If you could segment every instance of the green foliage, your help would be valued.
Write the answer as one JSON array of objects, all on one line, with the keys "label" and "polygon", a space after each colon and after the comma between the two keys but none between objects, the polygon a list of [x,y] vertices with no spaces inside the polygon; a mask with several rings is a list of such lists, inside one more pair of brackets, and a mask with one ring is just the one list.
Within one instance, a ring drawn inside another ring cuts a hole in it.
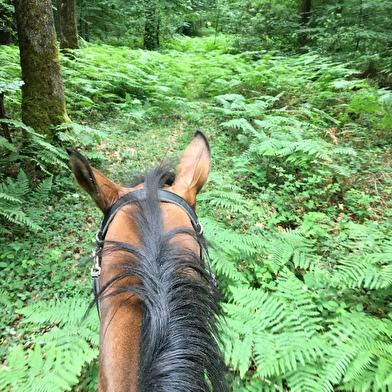
[{"label": "green foliage", "polygon": [[37,133],[31,128],[19,121],[13,120],[0,119],[0,123],[6,123],[15,128],[22,130],[23,134],[19,135],[20,139],[17,140],[17,145],[15,142],[12,144],[8,142],[3,138],[0,138],[0,151],[4,154],[1,158],[0,165],[5,173],[5,168],[16,161],[21,161],[36,166],[45,173],[50,175],[50,169],[54,166],[67,167],[65,163],[66,155],[63,150],[46,141],[45,140],[44,136]]},{"label": "green foliage", "polygon": [[8,83],[4,82],[0,82],[0,94],[2,93],[11,92],[15,92],[19,90],[20,88],[24,83],[24,82],[19,80],[15,80],[15,81]]},{"label": "green foliage", "polygon": [[[85,44],[73,60],[63,59],[63,69],[69,112],[82,124],[62,124],[57,133],[61,144],[78,146],[113,179],[127,183],[129,170],[150,168],[161,158],[181,151],[197,127],[206,130],[212,146],[212,170],[208,186],[198,197],[198,212],[211,245],[211,259],[224,295],[222,329],[226,359],[230,370],[228,376],[234,391],[385,391],[391,389],[392,332],[390,298],[392,277],[390,213],[392,185],[390,138],[392,98],[389,92],[357,78],[358,70],[315,53],[287,57],[259,51],[230,55],[231,39],[220,35],[201,40],[178,38],[165,45],[161,53]],[[42,167],[54,174],[50,197],[42,204],[38,196],[34,207],[46,208],[44,218],[38,224],[43,228],[32,236],[15,230],[18,236],[1,238],[0,273],[2,288],[0,299],[5,315],[0,322],[3,343],[0,352],[4,365],[0,378],[0,390],[31,390],[32,374],[36,374],[37,387],[44,389],[48,379],[58,390],[96,391],[96,325],[88,327],[78,321],[90,300],[91,294],[86,280],[89,264],[84,262],[101,217],[87,197],[75,186],[70,174],[61,167],[52,171],[49,161],[42,161]],[[30,149],[34,135],[23,129],[29,136],[25,146],[18,137],[15,144],[0,138],[2,157],[19,157],[12,162],[37,162],[45,143]],[[11,193],[20,179],[5,179],[7,202],[18,208],[23,197]],[[274,5],[256,2],[257,6],[272,13]],[[243,4],[239,1],[232,4],[233,19]],[[279,43],[293,42],[294,38],[282,33]],[[245,10],[259,20],[264,17],[253,10]],[[280,21],[271,17],[277,31]],[[72,297],[80,299],[51,300]],[[72,358],[65,367],[65,358]]]},{"label": "green foliage", "polygon": [[[381,50],[381,57],[388,55],[389,51],[387,47],[389,26],[388,23],[388,16],[392,10],[391,5],[388,1],[382,0],[375,3],[369,1],[359,2],[352,0],[346,2],[344,7],[337,3],[329,5],[323,9],[316,7],[312,16],[309,28],[312,39],[317,40],[318,47],[325,52],[363,52],[374,53]],[[316,30],[316,26],[321,26],[317,29]]]},{"label": "green foliage", "polygon": [[123,0],[112,0],[106,1],[94,0],[87,3],[83,2],[77,8],[80,23],[79,32],[84,39],[93,42],[103,42],[115,46],[126,45],[132,47],[146,47],[144,40],[148,23],[157,25],[154,30],[158,48],[160,41],[169,39],[177,31],[187,35],[197,35],[207,11],[214,7],[215,2],[210,0],[183,0],[174,2],[165,0],[161,1],[153,0],[146,2],[138,0],[131,3]]},{"label": "green foliage", "polygon": [[359,67],[363,76],[377,77],[379,83],[386,86],[391,84],[387,76],[391,70],[390,58],[391,54],[390,38],[391,28],[389,21],[391,13],[391,3],[387,0],[364,1],[348,0],[344,2],[332,1],[327,3],[323,2],[312,2],[307,22],[303,21],[301,11],[301,2],[289,0],[275,2],[260,0],[251,2],[222,0],[217,3],[217,9],[211,11],[210,16],[215,20],[214,27],[219,31],[231,34],[234,38],[232,48],[236,53],[251,51],[254,57],[263,55],[266,51],[280,51],[286,53],[302,53],[314,50],[326,56],[331,56],[342,61],[351,61]]},{"label": "green foliage", "polygon": [[[72,145],[82,149],[91,148],[95,145],[100,143],[102,139],[106,136],[106,133],[97,129],[92,128],[86,125],[82,125],[75,123],[64,123],[56,127],[56,134],[58,138],[63,144],[68,146]],[[103,160],[104,158],[101,152],[92,150],[87,155],[88,158],[92,160]]]},{"label": "green foliage", "polygon": [[[374,193],[368,182],[368,172],[385,171],[378,145],[385,134],[379,118],[386,119],[391,115],[385,100],[361,82],[348,80],[351,70],[339,64],[321,64],[317,56],[308,55],[290,59],[290,73],[284,58],[279,58],[280,71],[270,70],[278,75],[269,79],[264,76],[261,94],[248,80],[257,80],[259,70],[269,71],[267,63],[277,64],[269,58],[258,60],[248,72],[257,73],[253,79],[244,71],[231,93],[225,91],[226,83],[219,82],[225,94],[214,97],[216,104],[211,110],[220,124],[219,137],[223,146],[217,152],[221,160],[219,164],[226,172],[224,179],[213,177],[213,189],[202,195],[200,200],[208,205],[202,210],[213,211],[215,223],[207,221],[206,232],[212,231],[212,239],[217,247],[213,254],[214,267],[219,272],[226,299],[226,323],[223,327],[227,360],[232,369],[232,383],[234,390],[273,390],[287,388],[300,391],[365,390],[386,390],[391,387],[390,368],[391,315],[387,293],[391,286],[391,260],[389,214],[377,205],[383,200],[389,201],[391,179],[390,172]],[[374,154],[369,166],[369,154],[371,150]],[[362,150],[364,139],[368,150]],[[367,326],[357,332],[358,325]]]},{"label": "green foliage", "polygon": [[[31,191],[29,184],[29,179],[21,169],[16,180],[14,182],[11,178],[7,178],[4,183],[0,183],[0,214],[6,221],[25,227],[34,231],[41,229],[38,222],[40,218],[38,210],[33,205],[44,203],[48,199],[48,195],[51,189],[52,183],[52,179],[51,177],[43,181],[36,187],[34,191]],[[0,220],[0,233],[10,233],[10,231]]]},{"label": "green foliage", "polygon": [[[241,83],[243,94],[228,94],[215,96],[218,106],[214,110],[221,121],[220,125],[228,134],[231,141],[237,143],[240,154],[236,154],[233,161],[236,174],[243,178],[245,188],[250,192],[261,191],[263,199],[271,202],[279,212],[280,218],[291,226],[298,224],[298,211],[310,212],[317,211],[322,205],[334,215],[346,207],[350,212],[354,208],[362,220],[368,218],[370,209],[379,199],[378,195],[361,192],[361,184],[366,185],[361,163],[363,158],[358,155],[358,149],[365,139],[366,143],[379,142],[385,137],[383,122],[388,123],[391,112],[383,102],[388,102],[391,96],[388,92],[384,97],[378,97],[370,87],[356,81],[346,81],[352,71],[337,64],[321,65],[317,56],[304,55],[290,61],[291,66],[290,75],[283,80],[281,76],[265,82],[263,89],[272,93],[268,94],[247,90],[247,75],[242,76],[245,83]],[[287,96],[306,87],[301,98],[307,100],[306,105]],[[255,62],[255,72],[266,67],[264,63],[272,61],[268,59]],[[315,81],[309,83],[309,74],[314,68],[319,73]],[[353,126],[352,115],[358,116],[352,137],[349,133]],[[360,94],[354,94],[347,88],[361,88]],[[280,95],[273,95],[277,82],[281,91]],[[286,69],[286,62],[280,58],[280,68]],[[353,184],[349,179],[357,177],[357,184]],[[363,205],[364,209],[360,211],[357,205]]]},{"label": "green foliage", "polygon": [[[218,226],[205,225],[207,233],[211,231],[213,240],[217,248],[213,254],[214,267],[219,272],[228,302],[223,306],[227,316],[223,322],[223,332],[227,361],[232,366],[234,390],[251,390],[270,391],[271,387],[286,384],[290,390],[309,391],[332,391],[338,384],[341,390],[385,390],[391,387],[390,370],[392,321],[389,314],[380,315],[378,310],[388,303],[387,295],[392,283],[390,270],[391,262],[391,243],[385,230],[375,225],[369,226],[354,224],[343,225],[339,236],[329,239],[331,254],[326,254],[326,238],[338,229],[330,222],[326,222],[323,229],[317,222],[326,218],[325,214],[312,215],[310,220],[305,220],[299,231],[263,231],[256,215],[259,211],[249,209],[252,202],[237,195],[235,204],[230,194],[226,201],[226,193],[221,193],[219,202],[213,192],[207,192],[201,198],[211,206],[225,206],[225,215],[239,213],[245,214],[248,225],[254,224],[255,229],[260,228],[257,236]],[[324,241],[323,258],[316,248]],[[317,237],[319,243],[304,237],[301,231],[313,238]],[[339,259],[334,255],[340,248]],[[236,221],[235,216],[231,216],[231,223]],[[358,331],[358,324],[363,327]]]},{"label": "green foliage", "polygon": [[[39,222],[46,208],[36,207],[48,201],[52,183],[53,167],[67,167],[65,163],[66,155],[63,150],[46,141],[42,135],[38,134],[31,128],[16,120],[0,119],[0,123],[6,123],[15,129],[21,130],[19,137],[14,139],[12,143],[0,136],[0,167],[2,174],[0,178],[0,217],[0,233],[11,233],[13,230],[17,231],[16,227],[8,224],[12,223],[36,231],[41,229]],[[50,176],[40,182],[38,170]],[[19,173],[16,179],[12,178]]]},{"label": "green foliage", "polygon": [[219,1],[215,17],[218,29],[228,33],[235,34],[236,37],[233,43],[233,49],[237,52],[241,52],[249,50],[274,50],[286,48],[293,48],[295,45],[295,32],[298,28],[299,13],[297,10],[297,3],[291,0],[282,2],[268,2],[261,0],[250,3],[246,3],[242,1]]},{"label": "green foliage", "polygon": [[[152,115],[169,114],[168,108],[187,106],[181,100],[182,90],[188,81],[183,75],[177,77],[174,70],[166,75],[157,71],[162,67],[173,69],[178,67],[173,56],[162,57],[159,53],[127,50],[125,54],[124,49],[94,45],[86,48],[84,52],[78,54],[79,58],[77,62],[68,60],[68,67],[63,73],[66,77],[64,85],[69,89],[68,97],[69,101],[69,112],[78,115],[89,112],[93,115],[106,115],[111,112],[121,110],[126,111],[131,125],[138,122],[145,114]],[[106,61],[108,54],[111,58],[110,65]],[[91,65],[90,58],[95,58],[95,63]]]},{"label": "green foliage", "polygon": [[5,363],[0,370],[0,388],[10,391],[70,391],[74,385],[78,384],[80,374],[86,363],[91,364],[96,358],[98,353],[97,346],[97,332],[98,322],[96,314],[91,313],[85,318],[86,303],[80,300],[70,299],[64,299],[55,302],[37,303],[20,309],[19,313],[25,316],[23,323],[31,323],[37,331],[44,327],[44,332],[30,338],[27,343],[15,345],[9,353]]}]

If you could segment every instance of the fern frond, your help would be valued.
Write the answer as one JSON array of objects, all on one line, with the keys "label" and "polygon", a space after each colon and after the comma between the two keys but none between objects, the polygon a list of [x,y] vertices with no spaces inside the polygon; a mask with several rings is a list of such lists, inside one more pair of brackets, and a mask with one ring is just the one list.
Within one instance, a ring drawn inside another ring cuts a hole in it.
[{"label": "fern frond", "polygon": [[11,296],[8,291],[7,291],[4,289],[0,289],[0,304],[2,304],[5,308],[14,306],[11,300]]},{"label": "fern frond", "polygon": [[1,215],[7,220],[18,225],[27,227],[33,231],[37,231],[43,229],[37,224],[21,210],[16,210],[12,208],[13,209],[6,209],[0,210],[0,215]]},{"label": "fern frond", "polygon": [[249,133],[253,133],[255,130],[253,126],[244,118],[238,118],[225,122],[221,123],[220,126],[228,128],[232,128],[237,129],[241,131]]},{"label": "fern frond", "polygon": [[[332,344],[331,348],[328,352],[328,357],[326,357],[326,364],[324,368],[324,372],[328,375],[328,380],[334,384],[339,384],[349,368],[352,361],[356,356],[358,351],[356,347],[351,347],[353,346],[345,344],[342,341],[341,344],[337,345]],[[328,344],[328,339],[326,341]]]},{"label": "fern frond", "polygon": [[291,392],[333,392],[334,388],[331,382],[327,381],[323,382],[320,378],[320,372],[321,368],[309,366],[305,366],[287,374],[287,383],[289,387]]},{"label": "fern frond", "polygon": [[[51,329],[31,341],[33,348],[26,350],[20,345],[15,346],[7,357],[5,366],[0,367],[0,389],[10,391],[35,392],[61,392],[71,390],[73,386],[79,383],[79,376],[86,363],[90,363],[97,357],[98,329],[99,323],[95,312],[90,313],[86,319],[83,318],[87,307],[86,302],[79,299],[67,299],[56,302],[38,302],[21,309],[20,313],[26,315],[23,323],[32,322],[37,325],[53,325]],[[58,327],[53,326],[57,322]]]},{"label": "fern frond", "polygon": [[57,301],[38,301],[26,307],[20,309],[17,311],[25,316],[24,322],[32,322],[38,325],[49,323],[55,323],[59,325],[63,325],[68,324],[77,325],[82,322],[84,316],[87,309],[86,301],[82,299],[72,299],[68,299]]},{"label": "fern frond", "polygon": [[[2,206],[6,205],[7,202],[9,202],[17,204],[22,204],[22,201],[18,198],[6,193],[0,192],[0,206]],[[0,183],[0,187],[0,188],[4,190],[4,188],[1,188],[2,185],[4,185]]]},{"label": "fern frond", "polygon": [[5,182],[0,183],[0,192],[1,192],[10,196],[13,198],[21,200],[29,191],[29,182],[28,178],[24,172],[21,169],[16,180],[12,180],[11,178],[6,178]]},{"label": "fern frond", "polygon": [[238,281],[243,280],[243,276],[239,273],[235,263],[234,263],[236,255],[241,255],[243,258],[244,253],[248,254],[251,252],[253,253],[255,248],[246,243],[246,239],[242,238],[239,242],[238,238],[238,234],[233,231],[226,228],[222,225],[211,219],[203,218],[204,232],[205,230],[206,236],[211,244],[210,249],[210,254],[214,269],[219,275],[228,277],[230,279]]},{"label": "fern frond", "polygon": [[29,201],[37,202],[41,203],[49,198],[49,192],[51,191],[53,183],[53,179],[54,178],[50,177],[46,179],[45,179],[38,184],[35,188],[34,190],[29,197]]},{"label": "fern frond", "polygon": [[292,230],[287,230],[283,232],[278,232],[275,237],[269,238],[268,258],[266,262],[275,273],[281,270],[284,265],[293,262],[294,266],[308,269],[315,260],[314,256],[310,257],[312,250],[311,241],[302,235],[300,232]]},{"label": "fern frond", "polygon": [[392,264],[386,265],[383,263],[388,262],[387,255],[383,253],[379,254],[364,255],[352,255],[340,261],[336,268],[339,272],[333,277],[333,282],[335,285],[339,281],[343,281],[349,288],[366,288],[372,290],[374,290],[386,288],[392,285]]},{"label": "fern frond", "polygon": [[208,204],[214,207],[219,207],[223,209],[235,212],[242,212],[245,206],[249,205],[248,201],[238,192],[232,191],[224,191],[220,190],[212,190],[204,193],[199,196],[198,201],[201,202],[208,202]]},{"label": "fern frond", "polygon": [[[4,149],[9,151],[10,152],[17,152],[17,150],[15,146],[8,141],[5,137],[1,136],[0,137],[0,149]],[[0,118],[0,124],[2,121],[1,120]]]},{"label": "fern frond", "polygon": [[226,363],[230,363],[233,368],[234,369],[239,371],[242,378],[244,377],[249,368],[252,356],[253,340],[253,330],[247,325],[242,331],[238,331],[237,324],[233,318],[222,320],[223,329],[222,334],[225,349]]},{"label": "fern frond", "polygon": [[[84,339],[78,338],[73,329],[64,328],[53,330],[43,336],[44,341],[36,342],[34,348],[23,352],[22,346],[16,346],[12,351],[8,358],[8,363],[7,370],[2,372],[0,381],[7,390],[12,391],[23,391],[61,392],[71,390],[71,387],[79,382],[79,376],[84,364],[90,362],[96,357],[98,353],[97,349],[92,349]],[[29,371],[25,371],[28,367]]]},{"label": "fern frond", "polygon": [[[0,214],[8,221],[21,226],[25,226],[34,231],[40,230],[41,228],[38,223],[39,214],[36,208],[37,202],[41,202],[47,198],[52,185],[52,179],[51,177],[42,181],[33,191],[30,189],[29,180],[26,174],[21,169],[16,180],[12,180],[11,178],[7,178],[5,182],[0,183]],[[30,208],[32,204],[34,204],[34,208]]]},{"label": "fern frond", "polygon": [[348,177],[348,178],[352,177],[352,171],[349,167],[340,165],[334,163],[328,162],[326,162],[326,166],[331,169],[332,172],[344,177]]},{"label": "fern frond", "polygon": [[59,135],[62,140],[68,143],[76,143],[83,148],[94,146],[102,140],[106,136],[105,132],[89,127],[85,125],[81,125],[76,123],[63,123],[56,127],[57,131],[65,130],[65,132],[59,132]]},{"label": "fern frond", "polygon": [[57,131],[56,136],[63,144],[67,145],[76,144],[77,139],[76,138],[75,136],[70,134],[70,133],[65,132]]},{"label": "fern frond", "polygon": [[[221,250],[225,254],[230,255],[234,258],[239,257],[242,261],[246,255],[246,257],[252,256],[259,255],[260,251],[261,250],[266,248],[265,238],[251,234],[239,236],[236,232],[223,227],[222,225],[218,225],[222,228],[219,233],[215,233],[209,236],[209,238],[216,247]],[[207,228],[209,227],[207,221]]]},{"label": "fern frond", "polygon": [[[25,358],[25,353],[22,346],[18,345],[13,347],[7,358],[7,364],[0,366],[0,390],[15,391],[15,392],[20,390],[23,391],[22,387],[23,379],[28,372],[28,364]],[[24,392],[27,392],[27,389],[24,389]]]},{"label": "fern frond", "polygon": [[[67,161],[67,157],[65,151],[45,141],[40,137],[33,136],[29,147],[32,153],[30,159],[36,163],[40,168],[41,170],[51,176],[51,172],[48,170],[48,166],[59,166],[64,168],[68,168]],[[39,153],[35,152],[39,151]]]},{"label": "fern frond", "polygon": [[242,106],[245,104],[245,99],[242,95],[238,94],[226,94],[224,95],[219,95],[214,97],[217,102],[225,109],[229,109],[233,106],[231,105],[236,105],[237,107]]},{"label": "fern frond", "polygon": [[335,148],[334,148],[330,151],[334,154],[339,155],[353,156],[353,157],[357,156],[357,152],[352,148],[350,147],[337,147]]}]

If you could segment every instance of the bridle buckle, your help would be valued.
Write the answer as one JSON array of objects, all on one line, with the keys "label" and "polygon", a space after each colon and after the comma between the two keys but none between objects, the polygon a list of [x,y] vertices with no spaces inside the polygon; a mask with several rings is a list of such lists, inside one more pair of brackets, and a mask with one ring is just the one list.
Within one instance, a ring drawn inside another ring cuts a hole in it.
[{"label": "bridle buckle", "polygon": [[101,270],[101,256],[100,258],[101,249],[94,248],[92,249],[93,265],[90,271],[92,278],[97,278],[100,276]]}]

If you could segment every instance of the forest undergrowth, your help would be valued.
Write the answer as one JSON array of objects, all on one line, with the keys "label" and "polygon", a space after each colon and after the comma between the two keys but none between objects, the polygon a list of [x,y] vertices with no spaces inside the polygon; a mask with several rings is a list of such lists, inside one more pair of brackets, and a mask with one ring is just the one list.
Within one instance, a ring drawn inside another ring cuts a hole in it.
[{"label": "forest undergrowth", "polygon": [[[198,212],[208,240],[213,244],[212,259],[224,296],[222,333],[229,378],[233,391],[389,391],[392,387],[392,311],[391,307],[392,263],[391,217],[392,171],[392,94],[367,80],[358,79],[355,64],[338,63],[314,53],[288,57],[262,51],[231,54],[230,41],[223,36],[190,39],[178,38],[167,44],[159,53],[111,46],[84,44],[81,50],[61,59],[68,113],[75,123],[59,126],[56,145],[50,144],[19,121],[20,91],[17,87],[5,95],[7,123],[12,130],[12,144],[0,135],[0,262],[1,344],[0,391],[96,391],[98,320],[94,310],[82,319],[92,298],[89,253],[102,217],[87,196],[76,186],[68,166],[64,146],[76,147],[90,159],[93,165],[118,182],[126,183],[130,172],[149,169],[163,159],[178,155],[198,128],[207,133],[212,149],[212,171],[207,186],[199,196]],[[17,47],[2,47],[0,76],[17,86],[20,80]]]}]

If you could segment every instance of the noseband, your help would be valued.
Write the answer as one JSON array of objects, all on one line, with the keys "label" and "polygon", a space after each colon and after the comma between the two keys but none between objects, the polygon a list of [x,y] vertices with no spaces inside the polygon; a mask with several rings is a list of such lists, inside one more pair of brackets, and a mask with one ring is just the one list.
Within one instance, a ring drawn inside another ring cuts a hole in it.
[{"label": "noseband", "polygon": [[[123,206],[146,200],[146,189],[139,189],[126,194],[115,202],[105,216],[101,227],[96,236],[96,244],[92,251],[93,261],[93,265],[91,269],[91,273],[94,295],[97,306],[99,317],[101,316],[100,312],[99,293],[99,284],[103,249],[105,237],[109,226],[116,214]],[[183,198],[172,192],[161,189],[158,190],[158,201],[175,204],[184,210],[190,219],[192,226],[196,233],[200,247],[201,259],[207,261],[209,272],[213,282],[214,286],[216,286],[216,278],[212,271],[211,264],[207,248],[206,242],[203,236],[203,227],[196,214],[192,208]]]}]

